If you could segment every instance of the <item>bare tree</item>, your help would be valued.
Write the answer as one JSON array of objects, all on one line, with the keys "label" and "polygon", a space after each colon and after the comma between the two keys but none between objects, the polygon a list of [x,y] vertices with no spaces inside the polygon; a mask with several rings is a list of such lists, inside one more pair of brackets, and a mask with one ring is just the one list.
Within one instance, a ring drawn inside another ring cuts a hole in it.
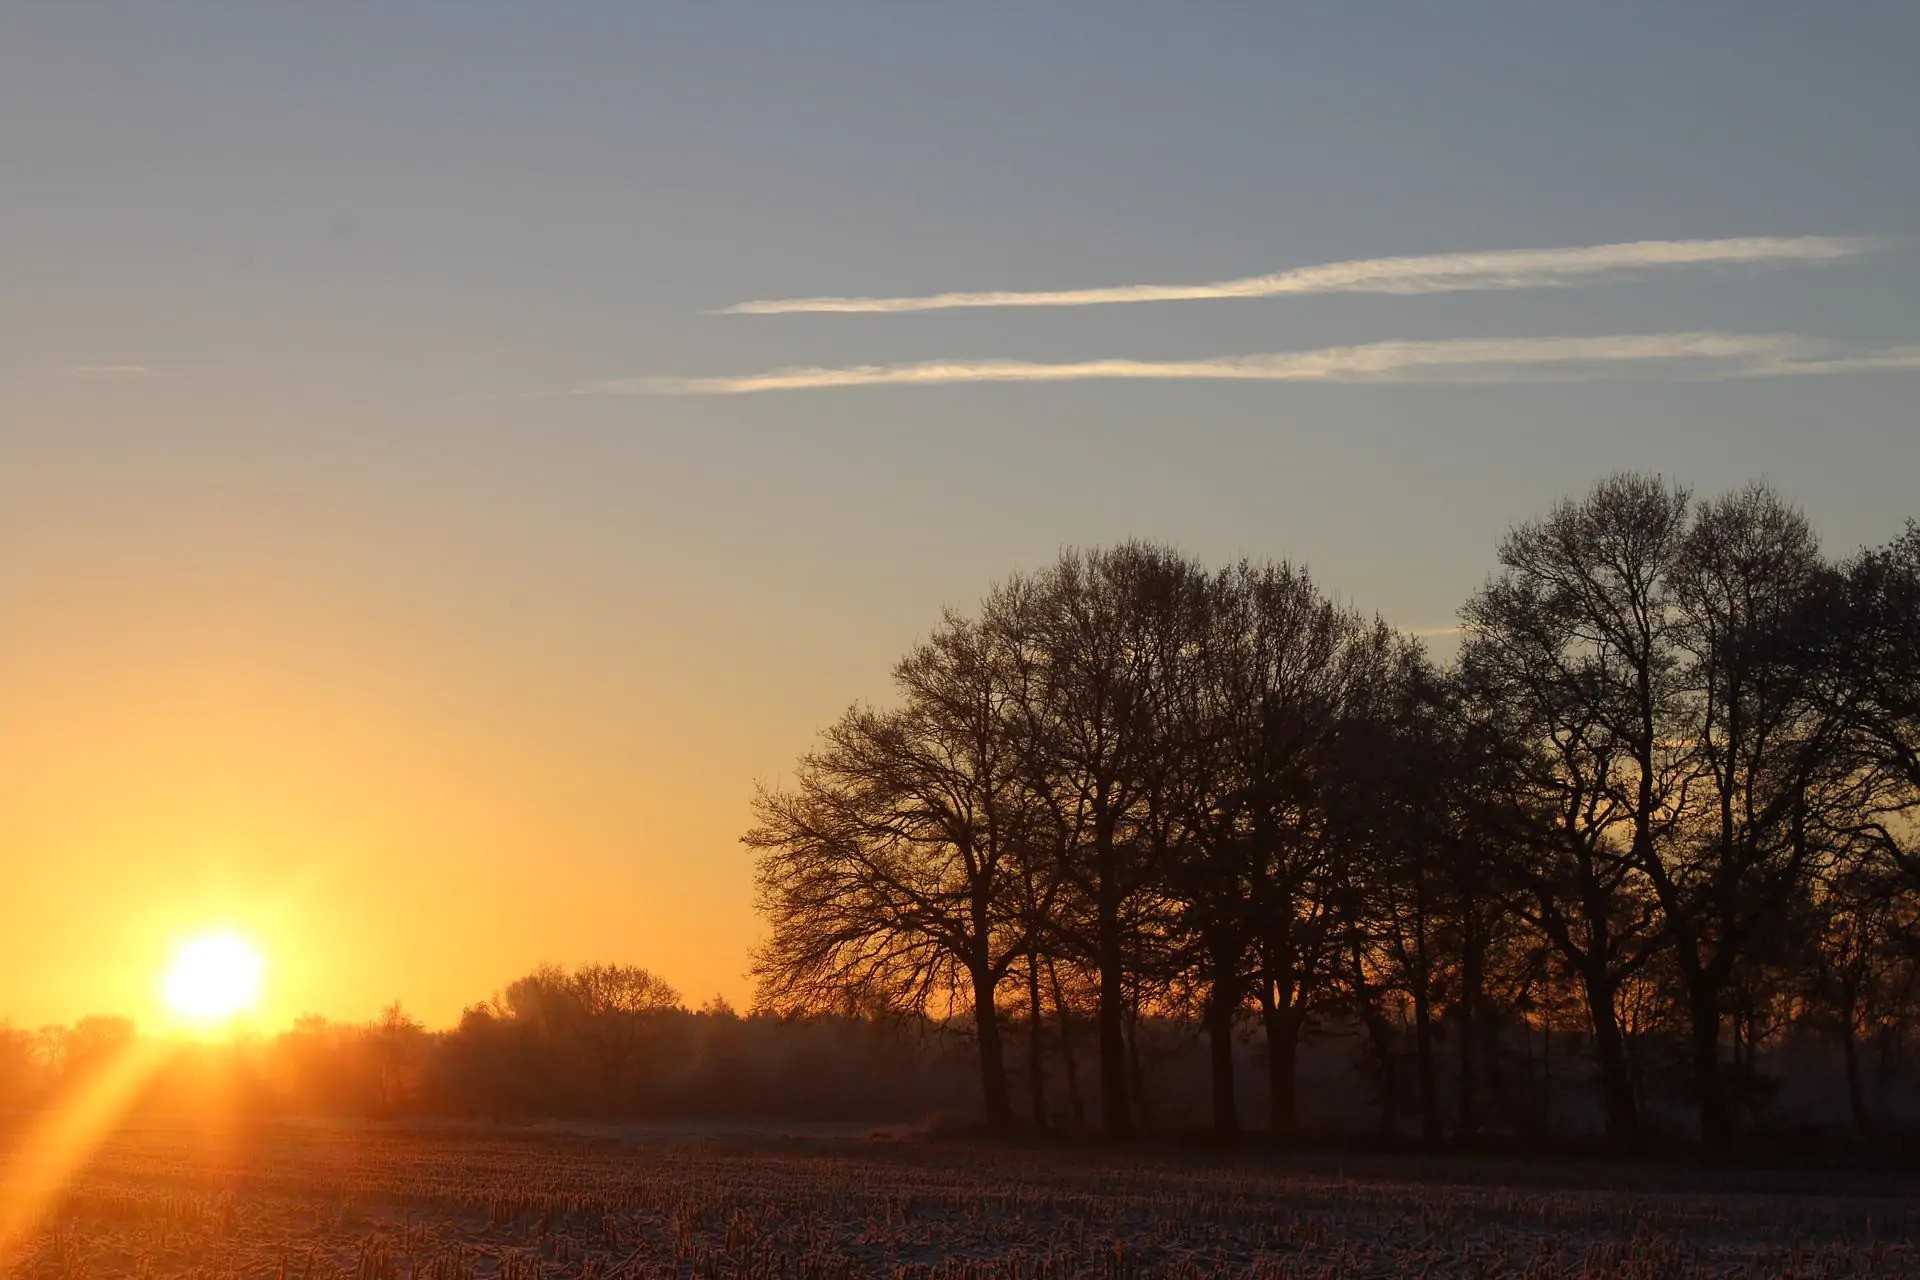
[{"label": "bare tree", "polygon": [[1139,954],[1165,925],[1162,900],[1150,890],[1163,869],[1151,858],[1142,809],[1155,772],[1165,767],[1163,727],[1156,718],[1154,684],[1175,644],[1168,638],[1205,574],[1190,561],[1168,549],[1134,543],[1092,553],[1067,552],[1045,575],[1004,585],[987,602],[987,625],[1033,654],[1029,678],[1019,687],[1016,711],[1022,773],[1080,909],[1061,912],[1060,934],[1094,969],[1099,983],[1097,1023],[1103,1128],[1123,1134],[1132,1127],[1125,1027],[1129,980],[1140,976]]},{"label": "bare tree", "polygon": [[599,1069],[605,1107],[614,1113],[624,1109],[633,1072],[648,1039],[650,1028],[659,1015],[682,1008],[680,996],[665,980],[638,965],[590,964],[576,970],[569,981],[579,1016],[577,1032],[586,1043]]},{"label": "bare tree", "polygon": [[1177,986],[1198,1004],[1208,1043],[1212,1120],[1217,1135],[1232,1136],[1239,1131],[1234,1059],[1236,1020],[1250,993],[1254,922],[1248,906],[1251,848],[1236,799],[1243,789],[1238,736],[1245,728],[1234,679],[1246,658],[1248,636],[1246,596],[1231,570],[1214,577],[1194,599],[1179,651],[1157,684],[1158,717],[1166,743],[1162,767],[1153,772],[1148,799],[1149,825],[1156,830],[1172,924],[1171,970]]},{"label": "bare tree", "polygon": [[1500,845],[1514,855],[1505,866],[1525,895],[1529,919],[1581,983],[1594,1036],[1610,1131],[1619,1142],[1639,1143],[1640,1127],[1633,1076],[1617,1005],[1620,989],[1651,952],[1654,921],[1642,870],[1653,846],[1675,824],[1684,781],[1684,746],[1669,735],[1676,679],[1668,580],[1684,547],[1689,496],[1650,477],[1621,475],[1602,483],[1586,500],[1560,503],[1546,520],[1516,528],[1501,546],[1501,571],[1462,609],[1468,632],[1461,663],[1470,694],[1518,747],[1511,783],[1513,821]]},{"label": "bare tree", "polygon": [[1829,680],[1826,697],[1847,730],[1844,748],[1852,764],[1862,771],[1868,792],[1852,816],[1851,830],[1913,885],[1920,888],[1920,524],[1909,521],[1902,536],[1885,547],[1863,551],[1844,566],[1819,623],[1816,663]]},{"label": "bare tree", "polygon": [[1833,768],[1840,717],[1816,697],[1818,686],[1792,633],[1822,585],[1824,571],[1812,530],[1802,515],[1763,486],[1756,485],[1700,508],[1672,571],[1674,665],[1680,692],[1665,738],[1685,743],[1688,788],[1676,806],[1678,821],[1636,844],[1636,858],[1659,902],[1691,1018],[1694,1083],[1704,1141],[1718,1150],[1731,1144],[1734,1126],[1719,1046],[1726,999],[1742,959],[1766,925],[1780,921],[1828,848],[1821,837],[1829,810],[1844,803],[1852,781]]},{"label": "bare tree", "polygon": [[427,1045],[426,1030],[419,1021],[406,1013],[398,1000],[386,1007],[373,1026],[371,1035],[373,1104],[377,1115],[390,1116],[403,1105],[418,1084],[421,1060]]},{"label": "bare tree", "polygon": [[803,760],[791,791],[763,790],[754,801],[758,825],[744,838],[759,854],[760,901],[773,933],[754,961],[764,1007],[808,1011],[836,1004],[851,989],[922,1014],[938,999],[969,1005],[978,1042],[982,1089],[990,1126],[1003,1129],[1013,1122],[996,1003],[999,986],[1028,947],[1015,894],[1016,850],[1029,840],[1023,791],[1007,724],[1007,683],[998,667],[1002,634],[950,614],[937,634],[902,661],[895,674],[905,705],[887,713],[855,708],[827,731],[823,745]]},{"label": "bare tree", "polygon": [[1462,748],[1444,683],[1418,652],[1403,648],[1396,663],[1374,686],[1373,706],[1356,727],[1342,761],[1352,829],[1349,886],[1353,932],[1365,941],[1361,962],[1378,973],[1374,982],[1401,995],[1412,1022],[1422,1138],[1431,1145],[1443,1139],[1444,1121],[1439,1076],[1438,1022],[1449,1005],[1463,1004],[1471,926],[1478,914],[1474,896],[1487,888],[1478,861],[1479,845]]},{"label": "bare tree", "polygon": [[[1046,1123],[1049,1011],[1071,1111],[1083,1108],[1074,1032],[1090,1022],[1098,1050],[1101,1124],[1117,1134],[1149,1119],[1147,1089],[1170,1026],[1197,1012],[1207,1045],[1215,1129],[1237,1131],[1234,1044],[1250,1005],[1260,1012],[1274,1131],[1296,1127],[1299,1042],[1320,1011],[1337,1005],[1358,1018],[1380,1080],[1383,1124],[1394,1125],[1404,1064],[1417,1068],[1420,1131],[1430,1140],[1474,1131],[1483,1096],[1532,1131],[1549,1122],[1556,1030],[1584,1009],[1608,1132],[1625,1146],[1643,1143],[1646,1095],[1669,1088],[1676,1049],[1709,1146],[1732,1141],[1738,1097],[1764,1099],[1761,1051],[1809,1008],[1844,1025],[1851,1095],[1864,1116],[1856,1046],[1875,1017],[1904,1036],[1913,1001],[1889,946],[1909,947],[1920,792],[1920,531],[1830,571],[1802,517],[1763,486],[1704,504],[1653,476],[1619,475],[1507,536],[1497,572],[1463,609],[1468,635],[1455,670],[1435,672],[1409,639],[1332,602],[1294,565],[1242,563],[1213,574],[1171,549],[1140,543],[1065,555],[1043,572],[994,587],[976,621],[953,615],[897,668],[898,707],[850,711],[802,763],[795,785],[757,800],[761,901],[774,933],[756,961],[765,1009],[879,1009],[972,1017],[989,1122],[1011,1124],[999,1000],[1024,1013],[1028,1110]],[[1458,1090],[1442,1089],[1453,1036]]]},{"label": "bare tree", "polygon": [[1342,767],[1367,733],[1372,698],[1390,684],[1404,641],[1389,629],[1334,605],[1296,567],[1271,565],[1244,571],[1251,612],[1250,662],[1235,693],[1249,719],[1241,736],[1243,790],[1237,800],[1251,847],[1249,906],[1255,926],[1254,993],[1261,1012],[1266,1044],[1271,1126],[1277,1135],[1291,1134],[1298,1124],[1298,1054],[1301,1037],[1350,957],[1353,856],[1362,832],[1358,820],[1366,805]]}]

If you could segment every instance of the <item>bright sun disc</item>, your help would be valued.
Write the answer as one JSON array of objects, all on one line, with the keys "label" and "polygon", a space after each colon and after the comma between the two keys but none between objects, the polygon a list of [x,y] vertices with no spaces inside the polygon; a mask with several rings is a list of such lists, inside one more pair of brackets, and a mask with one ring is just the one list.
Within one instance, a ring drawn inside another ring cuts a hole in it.
[{"label": "bright sun disc", "polygon": [[163,979],[161,993],[166,1006],[182,1019],[203,1025],[221,1022],[253,1007],[259,995],[263,965],[258,951],[244,939],[230,933],[202,935],[181,945]]}]

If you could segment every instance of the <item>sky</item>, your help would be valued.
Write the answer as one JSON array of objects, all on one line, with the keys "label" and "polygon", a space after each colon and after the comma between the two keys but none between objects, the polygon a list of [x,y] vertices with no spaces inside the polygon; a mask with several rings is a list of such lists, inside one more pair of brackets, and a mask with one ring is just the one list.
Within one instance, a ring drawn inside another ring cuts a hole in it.
[{"label": "sky", "polygon": [[1340,597],[1406,628],[1441,632],[1487,573],[1502,532],[1617,469],[1655,470],[1706,493],[1765,478],[1803,505],[1836,555],[1898,533],[1920,474],[1920,9],[1910,4],[1453,5],[655,3],[101,4],[0,3],[0,1015],[26,1026],[106,1012],[148,1018],[169,948],[209,927],[242,930],[266,953],[265,1027],[306,1012],[364,1020],[390,999],[439,1024],[538,963],[643,963],[694,1000],[745,999],[755,937],[747,806],[845,705],[888,697],[888,667],[940,614],[1069,546],[1148,536],[1210,559],[1291,556]]}]

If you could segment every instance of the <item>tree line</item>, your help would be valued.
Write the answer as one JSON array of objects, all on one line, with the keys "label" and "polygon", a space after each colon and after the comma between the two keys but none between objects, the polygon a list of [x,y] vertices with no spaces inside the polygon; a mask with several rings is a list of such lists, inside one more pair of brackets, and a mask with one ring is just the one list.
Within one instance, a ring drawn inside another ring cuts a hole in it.
[{"label": "tree line", "polygon": [[969,1078],[957,1038],[902,1036],[896,1027],[855,1010],[794,1020],[736,1011],[719,997],[694,1010],[658,975],[633,964],[590,964],[570,971],[543,965],[468,1008],[451,1028],[428,1028],[396,1002],[367,1022],[339,1022],[308,1015],[278,1033],[209,1041],[143,1041],[134,1022],[122,1017],[87,1017],[70,1026],[24,1030],[0,1023],[0,1113],[85,1103],[91,1084],[137,1051],[144,1065],[133,1108],[153,1113],[239,1112],[384,1119],[424,1116],[510,1121],[549,1117],[690,1119],[721,1118],[901,1121],[964,1108]]},{"label": "tree line", "polygon": [[1214,1128],[1239,1131],[1236,1046],[1253,1041],[1275,1134],[1300,1131],[1302,1042],[1337,1026],[1352,1040],[1386,1118],[1436,1142],[1498,1125],[1515,1037],[1574,1032],[1607,1136],[1627,1150],[1647,1143],[1663,1099],[1684,1101],[1700,1141],[1724,1150],[1765,1104],[1765,1056],[1795,1038],[1833,1045],[1855,1124],[1873,1126],[1869,1059],[1902,1070],[1920,995],[1920,529],[1841,561],[1826,559],[1804,514],[1764,484],[1704,500],[1654,476],[1624,473],[1508,533],[1487,583],[1462,607],[1459,656],[1439,665],[1417,640],[1341,602],[1287,561],[1207,566],[1173,548],[1139,542],[1064,554],[1045,570],[1004,579],[970,612],[952,611],[894,667],[894,702],[853,708],[828,727],[785,785],[760,789],[749,834],[768,937],[753,961],[761,1006],[788,1014],[858,1005],[970,1026],[984,1114],[993,1128],[1049,1124],[1059,1086],[1083,1109],[1076,1035],[1090,1030],[1099,1126],[1122,1135],[1142,1121],[1141,1028],[1184,1021],[1206,1044]]}]

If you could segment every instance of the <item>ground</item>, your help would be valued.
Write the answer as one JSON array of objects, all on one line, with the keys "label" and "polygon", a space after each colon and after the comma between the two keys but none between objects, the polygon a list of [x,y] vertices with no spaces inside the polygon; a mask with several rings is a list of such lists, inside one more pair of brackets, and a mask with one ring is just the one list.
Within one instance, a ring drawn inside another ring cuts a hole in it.
[{"label": "ground", "polygon": [[[1735,1173],[1584,1163],[1556,1164],[1079,1147],[995,1146],[971,1138],[841,1127],[749,1131],[731,1128],[395,1127],[280,1123],[230,1127],[142,1126],[111,1136],[68,1184],[63,1202],[0,1265],[7,1280],[125,1276],[461,1280],[465,1278],[926,1276],[969,1280],[1213,1276],[1920,1276],[1920,1187],[1893,1177]],[[11,1148],[0,1148],[15,1206],[23,1173]]]}]

